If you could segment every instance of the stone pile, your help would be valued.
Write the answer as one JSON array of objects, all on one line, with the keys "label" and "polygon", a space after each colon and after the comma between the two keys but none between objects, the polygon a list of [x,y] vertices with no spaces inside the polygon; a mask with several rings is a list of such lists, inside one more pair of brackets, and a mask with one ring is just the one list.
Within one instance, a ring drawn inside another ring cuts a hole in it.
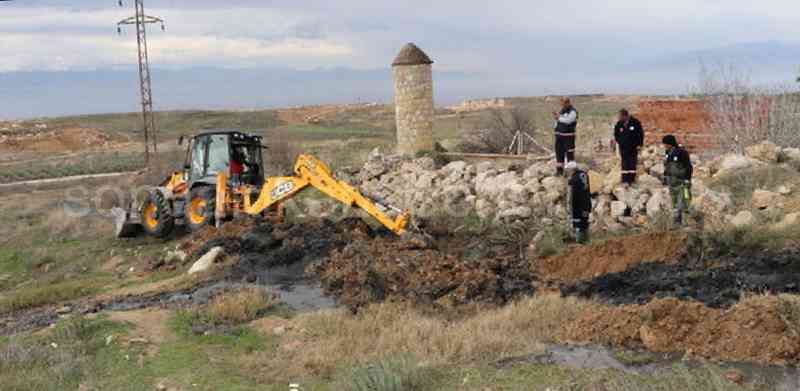
[{"label": "stone pile", "polygon": [[[371,153],[364,167],[358,172],[356,180],[365,194],[421,217],[434,217],[441,216],[462,217],[473,215],[499,223],[512,223],[535,219],[543,225],[566,224],[567,206],[567,184],[565,178],[557,177],[550,162],[532,162],[526,167],[499,168],[493,162],[469,163],[457,160],[438,168],[433,159],[428,157],[413,159],[392,155],[383,155],[377,150]],[[616,229],[645,225],[670,215],[671,204],[668,189],[662,184],[664,150],[659,146],[647,146],[640,155],[640,171],[636,185],[627,186],[620,183],[620,170],[618,159],[614,158],[594,164],[589,173],[593,196],[592,223],[599,228]],[[778,148],[768,142],[749,148],[746,155],[725,155],[709,162],[701,162],[694,156],[695,173],[692,185],[693,207],[706,217],[706,223],[728,224],[733,222],[747,225],[754,220],[737,213],[731,193],[711,190],[705,184],[714,176],[795,158],[795,150]],[[773,190],[757,190],[753,195],[752,208],[756,210],[780,208],[784,199],[793,190],[785,187]]]}]

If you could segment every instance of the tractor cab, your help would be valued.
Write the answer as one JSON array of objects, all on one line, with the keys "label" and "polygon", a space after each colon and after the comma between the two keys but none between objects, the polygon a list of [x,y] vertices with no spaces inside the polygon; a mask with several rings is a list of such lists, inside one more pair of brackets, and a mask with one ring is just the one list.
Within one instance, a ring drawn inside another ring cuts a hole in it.
[{"label": "tractor cab", "polygon": [[221,130],[209,130],[190,138],[187,148],[185,167],[190,189],[196,184],[215,184],[218,173],[223,172],[230,178],[240,183],[255,186],[261,186],[264,181],[262,147],[262,137],[237,131]]}]

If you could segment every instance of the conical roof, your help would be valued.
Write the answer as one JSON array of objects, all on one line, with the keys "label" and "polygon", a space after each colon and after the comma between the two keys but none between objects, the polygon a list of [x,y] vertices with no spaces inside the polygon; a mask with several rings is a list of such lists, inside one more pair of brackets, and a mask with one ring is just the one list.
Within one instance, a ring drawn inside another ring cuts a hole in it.
[{"label": "conical roof", "polygon": [[429,57],[429,56],[413,43],[407,43],[400,51],[391,65],[394,66],[411,65],[432,64],[433,62]]}]

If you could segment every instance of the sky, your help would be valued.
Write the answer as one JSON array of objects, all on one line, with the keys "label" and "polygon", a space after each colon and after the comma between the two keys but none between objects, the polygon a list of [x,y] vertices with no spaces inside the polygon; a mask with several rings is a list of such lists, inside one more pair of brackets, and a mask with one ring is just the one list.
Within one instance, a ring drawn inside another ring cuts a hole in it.
[{"label": "sky", "polygon": [[[405,42],[415,42],[435,60],[437,102],[445,104],[468,98],[605,92],[647,94],[684,93],[697,79],[700,62],[735,62],[761,82],[793,81],[800,63],[800,21],[800,3],[795,0],[610,0],[567,0],[555,1],[521,0],[411,0],[399,1],[325,0],[145,0],[146,13],[164,18],[166,31],[155,25],[148,31],[156,107],[161,109],[259,107],[361,100],[391,101],[391,60]],[[116,0],[18,0],[0,3],[0,117],[36,116],[136,110],[136,33],[130,26],[117,35],[115,23],[133,13],[132,0],[119,7]],[[78,94],[81,100],[67,99]]]}]

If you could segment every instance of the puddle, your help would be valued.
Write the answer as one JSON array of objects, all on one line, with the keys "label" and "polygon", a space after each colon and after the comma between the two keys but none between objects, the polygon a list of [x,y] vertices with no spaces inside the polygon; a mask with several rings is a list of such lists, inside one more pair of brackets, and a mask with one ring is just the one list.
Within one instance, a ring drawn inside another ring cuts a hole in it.
[{"label": "puddle", "polygon": [[[499,368],[505,368],[521,364],[533,364],[560,365],[578,369],[613,369],[632,374],[647,376],[658,376],[674,370],[676,365],[681,365],[690,368],[701,368],[708,364],[701,361],[693,360],[683,360],[681,354],[662,354],[647,352],[641,352],[619,351],[600,346],[575,346],[547,345],[545,353],[504,359],[494,364]],[[765,366],[747,363],[712,363],[723,371],[735,370],[742,374],[747,382],[767,383],[774,391],[795,391],[800,390],[800,368],[796,367],[773,366]],[[639,358],[640,365],[621,361],[618,357],[632,354]]]}]

